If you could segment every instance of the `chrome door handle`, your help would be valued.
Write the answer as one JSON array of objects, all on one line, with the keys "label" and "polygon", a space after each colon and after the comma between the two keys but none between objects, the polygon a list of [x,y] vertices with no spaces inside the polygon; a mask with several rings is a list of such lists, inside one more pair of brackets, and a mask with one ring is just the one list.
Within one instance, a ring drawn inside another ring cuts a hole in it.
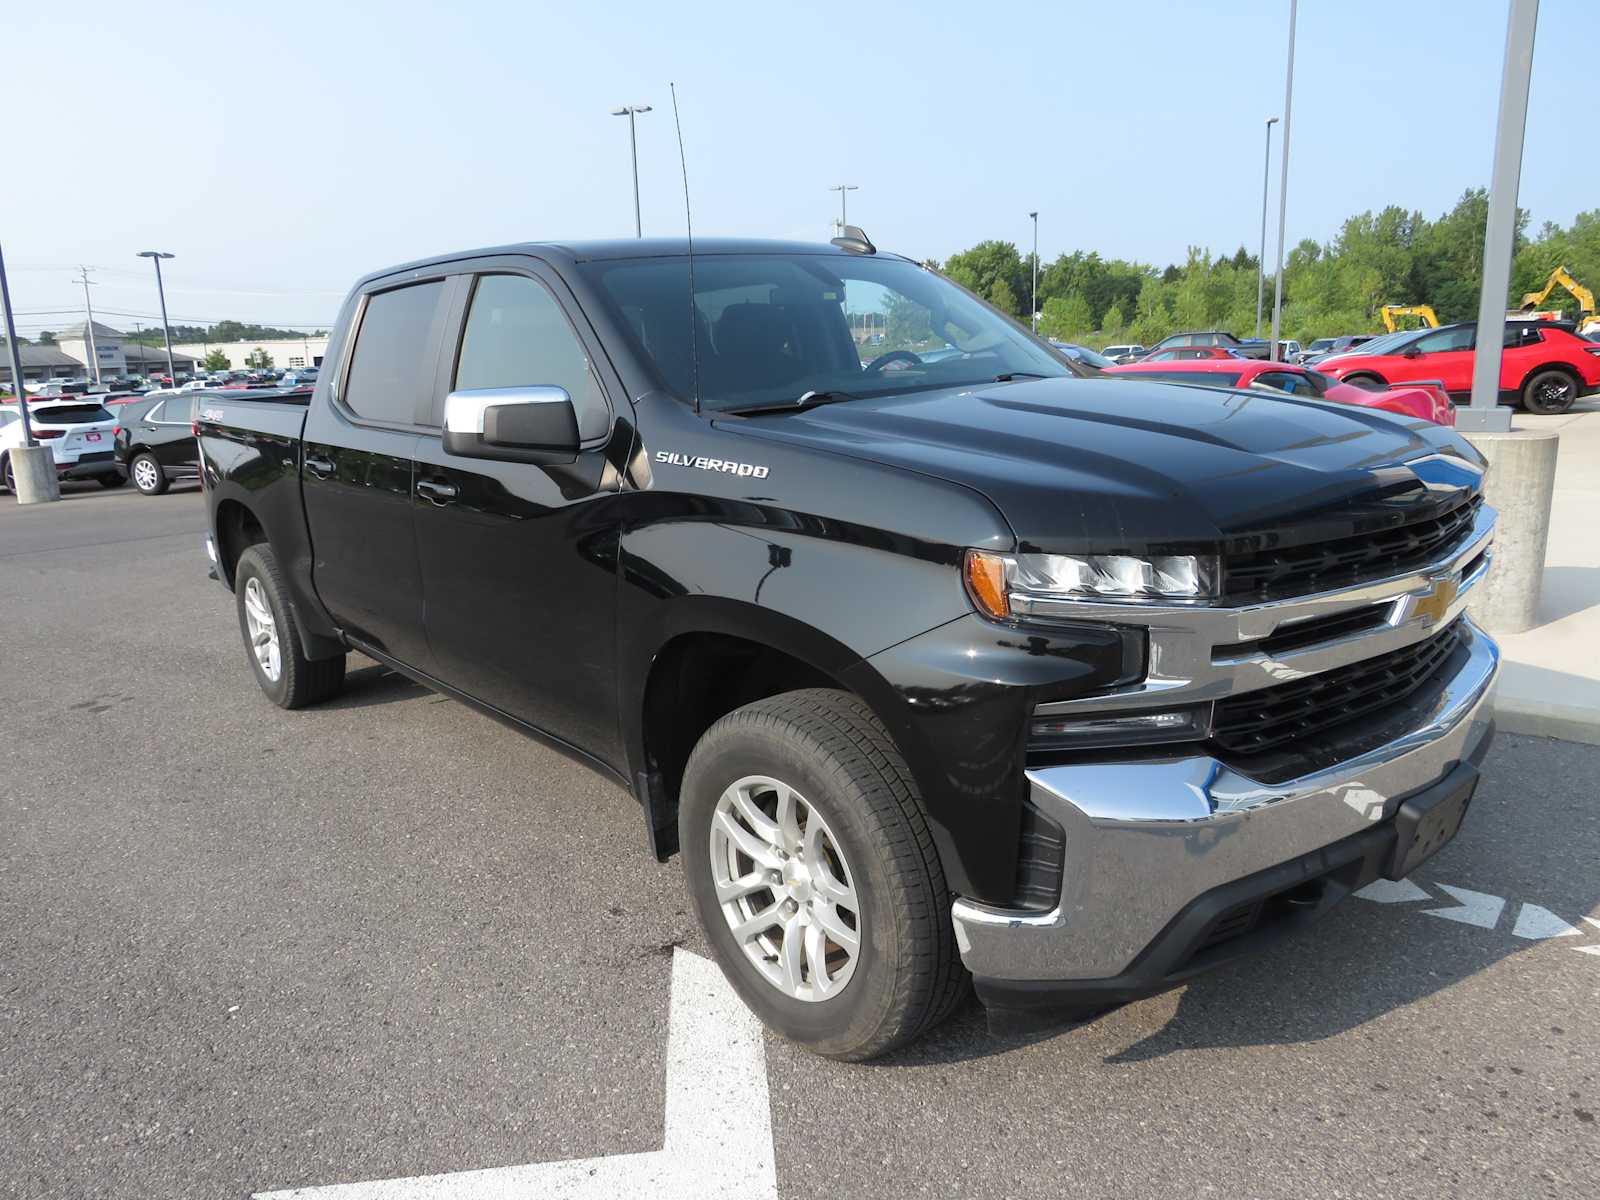
[{"label": "chrome door handle", "polygon": [[416,484],[416,489],[418,493],[427,497],[435,503],[443,503],[453,499],[458,495],[458,488],[454,485],[449,483],[426,480],[419,480]]},{"label": "chrome door handle", "polygon": [[304,460],[305,469],[315,476],[321,479],[326,479],[332,476],[335,470],[335,464],[332,460],[319,457],[307,456]]}]

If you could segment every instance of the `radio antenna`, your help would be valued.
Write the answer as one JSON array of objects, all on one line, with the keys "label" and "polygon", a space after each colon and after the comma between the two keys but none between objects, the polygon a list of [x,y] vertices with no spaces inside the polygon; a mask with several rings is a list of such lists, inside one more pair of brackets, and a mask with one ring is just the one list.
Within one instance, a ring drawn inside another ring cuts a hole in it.
[{"label": "radio antenna", "polygon": [[698,414],[700,410],[700,380],[698,346],[698,318],[695,296],[693,256],[693,242],[689,187],[679,111],[674,82],[669,82],[669,90],[671,94],[684,188],[690,311],[690,338],[693,392],[693,411]]}]

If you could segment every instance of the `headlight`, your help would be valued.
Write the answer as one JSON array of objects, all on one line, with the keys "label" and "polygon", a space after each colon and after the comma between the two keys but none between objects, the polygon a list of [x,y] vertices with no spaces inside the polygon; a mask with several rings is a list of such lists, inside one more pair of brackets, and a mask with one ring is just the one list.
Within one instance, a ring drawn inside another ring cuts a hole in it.
[{"label": "headlight", "polygon": [[1158,556],[1023,554],[1000,554],[968,549],[963,565],[968,591],[979,610],[992,617],[1005,618],[1034,615],[1071,615],[1070,602],[1200,604],[1217,597],[1219,570],[1215,556],[1174,555]]}]

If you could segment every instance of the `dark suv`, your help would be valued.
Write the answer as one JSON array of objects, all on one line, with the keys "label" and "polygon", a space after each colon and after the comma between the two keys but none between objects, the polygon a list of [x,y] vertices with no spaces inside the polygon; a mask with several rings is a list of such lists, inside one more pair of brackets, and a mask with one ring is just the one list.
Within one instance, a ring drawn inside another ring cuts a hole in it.
[{"label": "dark suv", "polygon": [[196,394],[188,393],[141,399],[119,407],[114,449],[117,462],[123,466],[139,491],[147,496],[165,493],[173,480],[198,480],[198,456],[193,424],[195,418]]}]

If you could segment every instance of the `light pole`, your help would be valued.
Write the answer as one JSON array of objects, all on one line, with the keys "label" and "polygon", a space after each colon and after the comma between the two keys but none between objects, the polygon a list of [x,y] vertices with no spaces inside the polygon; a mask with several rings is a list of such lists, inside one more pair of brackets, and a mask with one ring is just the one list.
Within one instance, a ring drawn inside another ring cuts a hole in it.
[{"label": "light pole", "polygon": [[160,264],[161,260],[174,258],[171,253],[150,250],[139,252],[138,256],[152,259],[155,265],[162,319],[168,367],[168,378],[170,383],[176,384],[174,363],[170,332],[164,297],[164,289]]},{"label": "light pole", "polygon": [[846,201],[848,191],[859,190],[858,185],[842,184],[829,187],[829,191],[836,191],[840,193],[841,201],[840,234],[842,235],[847,222],[847,212]]},{"label": "light pole", "polygon": [[1038,313],[1037,294],[1038,272],[1039,261],[1038,256],[1038,214],[1036,210],[1028,214],[1033,222],[1032,288],[1031,311],[1032,315],[1031,322],[1032,331],[1037,335],[1038,327]]},{"label": "light pole", "polygon": [[0,300],[3,304],[4,327],[9,355],[12,380],[12,390],[16,397],[21,415],[22,443],[24,447],[34,447],[38,444],[32,433],[21,362],[20,348],[15,329],[7,279],[4,266],[3,253],[0,253]]},{"label": "light pole", "polygon": [[1292,94],[1298,0],[1290,0],[1289,33],[1285,101],[1283,111],[1284,130],[1281,157],[1280,190],[1280,211],[1278,232],[1275,292],[1269,356],[1270,361],[1279,361],[1279,346],[1283,285],[1283,268],[1286,222],[1286,212],[1292,103]]},{"label": "light pole", "polygon": [[88,268],[80,266],[80,279],[84,288],[86,317],[85,328],[86,339],[90,360],[90,365],[95,383],[99,384],[101,380],[96,341],[94,336],[92,308],[89,290]]},{"label": "light pole", "polygon": [[1255,331],[1254,336],[1259,341],[1261,330],[1263,311],[1264,273],[1270,167],[1271,127],[1279,121],[1278,116],[1266,120],[1266,131],[1263,176],[1263,194],[1261,224],[1260,249],[1258,257],[1258,288]]},{"label": "light pole", "polygon": [[636,127],[635,123],[636,115],[653,111],[649,105],[626,105],[610,111],[613,116],[627,116],[629,121],[636,225],[636,238],[642,238],[637,158]]},{"label": "light pole", "polygon": [[1499,406],[1503,344],[1504,316],[1514,242],[1516,214],[1538,12],[1538,0],[1510,0],[1488,209],[1470,404],[1457,410],[1457,428],[1475,432],[1509,432],[1511,410]]}]

